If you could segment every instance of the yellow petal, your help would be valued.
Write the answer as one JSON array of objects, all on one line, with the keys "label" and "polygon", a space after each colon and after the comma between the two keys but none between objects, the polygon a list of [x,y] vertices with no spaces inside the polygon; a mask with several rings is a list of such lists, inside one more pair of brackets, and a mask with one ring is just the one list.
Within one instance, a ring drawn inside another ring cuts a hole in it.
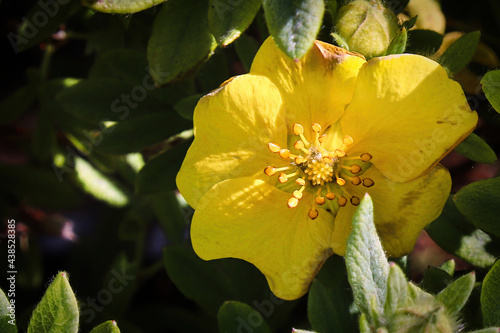
[{"label": "yellow petal", "polygon": [[272,142],[284,147],[287,141],[286,124],[278,90],[267,78],[253,75],[242,75],[227,82],[220,88],[202,98],[196,107],[194,114],[195,139],[187,154],[177,177],[177,186],[188,203],[195,208],[199,199],[215,184],[223,180],[248,176],[261,176],[271,178],[263,175],[263,171],[268,165],[283,166],[288,164],[268,149],[268,144]]},{"label": "yellow petal", "polygon": [[255,265],[265,275],[273,293],[280,298],[290,300],[299,298],[307,292],[310,283],[324,262],[332,253],[330,246],[330,238],[332,231],[332,216],[324,211],[313,221],[307,215],[314,198],[306,191],[296,208],[287,208],[287,201],[291,195],[280,190],[262,181],[246,177],[228,180],[216,185],[201,199],[195,212],[191,228],[191,236],[194,250],[203,260],[231,257],[243,259]]},{"label": "yellow petal", "polygon": [[306,130],[306,138],[310,135],[310,124],[318,123],[325,128],[337,121],[341,116],[346,105],[350,102],[359,67],[365,62],[361,55],[355,55],[343,49],[316,40],[311,50],[300,60],[293,60],[289,58],[275,45],[274,40],[270,37],[263,44],[259,50],[253,62],[250,73],[266,76],[277,86],[282,95],[288,123],[290,130],[294,123],[301,123]]},{"label": "yellow petal", "polygon": [[355,143],[349,147],[348,154],[369,152],[373,157],[372,162],[390,180],[403,182],[417,178],[429,170],[475,128],[478,114],[470,109],[460,85],[448,77],[444,69],[437,63],[422,56],[405,54],[374,59],[366,63],[360,70],[352,101],[341,120],[343,133],[352,137]]},{"label": "yellow petal", "polygon": [[[369,193],[373,201],[374,207],[374,218],[377,230],[382,242],[383,247],[388,256],[397,257],[409,253],[413,248],[419,234],[425,226],[437,218],[440,214],[448,197],[451,187],[451,178],[447,169],[438,164],[429,173],[422,177],[406,183],[393,182],[386,178],[373,166],[364,173],[362,178],[367,177],[374,180],[375,185],[367,189],[362,186],[349,187],[350,194],[362,198],[365,192]],[[356,207],[349,204],[340,209],[336,217],[334,225],[334,232],[332,238],[332,247],[335,253],[344,255],[347,238],[351,229],[351,220]]]}]

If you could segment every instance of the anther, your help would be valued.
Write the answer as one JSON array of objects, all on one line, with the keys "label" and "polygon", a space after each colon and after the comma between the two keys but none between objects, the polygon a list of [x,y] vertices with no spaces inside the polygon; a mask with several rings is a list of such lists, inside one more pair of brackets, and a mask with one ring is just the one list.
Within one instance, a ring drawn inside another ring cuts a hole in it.
[{"label": "anther", "polygon": [[351,183],[356,186],[360,184],[362,183],[360,182],[362,182],[360,177],[359,176],[355,176],[351,179]]},{"label": "anther", "polygon": [[304,142],[303,142],[299,140],[300,141],[295,142],[294,147],[294,148],[299,149],[299,150],[304,148],[305,147]]},{"label": "anther", "polygon": [[357,206],[360,204],[360,198],[356,196],[352,196],[350,200],[350,201],[352,205]]},{"label": "anther", "polygon": [[338,149],[336,149],[336,155],[341,158],[345,156],[346,155],[345,151]]},{"label": "anther", "polygon": [[347,146],[351,145],[353,142],[352,136],[351,138],[349,135],[345,135],[347,136],[344,136],[343,141],[343,143]]},{"label": "anther", "polygon": [[363,186],[368,187],[370,187],[374,185],[374,181],[372,179],[368,178],[364,178],[363,181]]},{"label": "anther", "polygon": [[302,193],[303,187],[302,190],[297,190],[293,191],[292,195],[297,199],[301,199],[303,195]]},{"label": "anther", "polygon": [[297,156],[295,159],[295,163],[297,164],[301,164],[306,162],[307,160],[307,159],[301,156]]},{"label": "anther", "polygon": [[338,198],[338,202],[339,206],[344,207],[347,203],[347,198],[343,196],[341,196]]},{"label": "anther", "polygon": [[360,157],[360,158],[363,162],[367,162],[371,160],[372,159],[372,155],[371,155],[368,153],[363,153]]},{"label": "anther", "polygon": [[316,219],[318,217],[319,213],[316,209],[312,208],[311,208],[308,214],[309,218],[312,220]]},{"label": "anther", "polygon": [[268,147],[273,153],[276,153],[280,151],[281,149],[282,148],[278,145],[274,143],[270,143],[269,142]]},{"label": "anther", "polygon": [[316,123],[313,123],[312,126],[312,131],[316,133],[320,133],[321,132],[321,128],[320,124]]},{"label": "anther", "polygon": [[287,204],[289,208],[293,208],[297,207],[298,203],[299,203],[299,199],[298,199],[294,197],[290,197],[287,202]]},{"label": "anther", "polygon": [[296,122],[293,126],[293,131],[295,135],[299,135],[304,133],[304,130],[303,126],[297,123]]},{"label": "anther", "polygon": [[333,163],[333,159],[332,158],[328,156],[324,156],[323,158],[323,162],[325,163],[329,163],[329,164]]},{"label": "anther", "polygon": [[343,178],[337,178],[336,181],[338,185],[343,186],[347,183],[346,182]]},{"label": "anther", "polygon": [[279,152],[280,157],[284,159],[288,159],[289,158],[291,154],[289,150],[287,149],[281,149]]},{"label": "anther", "polygon": [[315,199],[316,204],[321,205],[323,205],[325,202],[325,197],[317,196]]},{"label": "anther", "polygon": [[298,185],[305,186],[306,183],[304,178],[297,178],[295,181]]},{"label": "anther", "polygon": [[264,173],[269,176],[273,176],[277,171],[275,167],[269,166],[265,168]]},{"label": "anther", "polygon": [[288,178],[286,173],[281,173],[278,178],[278,179],[280,183],[284,183],[288,181]]},{"label": "anther", "polygon": [[350,166],[350,169],[351,173],[356,174],[362,171],[362,169],[359,165],[355,164],[354,164]]},{"label": "anther", "polygon": [[321,144],[322,143],[326,140],[327,136],[327,134],[324,134],[322,135],[318,138],[318,140]]},{"label": "anther", "polygon": [[333,192],[329,192],[326,194],[326,198],[329,200],[334,200],[336,196],[335,195]]}]

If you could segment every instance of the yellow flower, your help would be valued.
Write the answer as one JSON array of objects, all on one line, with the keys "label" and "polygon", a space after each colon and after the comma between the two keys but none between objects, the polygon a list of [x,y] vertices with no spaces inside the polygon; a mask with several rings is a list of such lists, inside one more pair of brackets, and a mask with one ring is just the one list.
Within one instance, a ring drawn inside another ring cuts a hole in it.
[{"label": "yellow flower", "polygon": [[177,178],[178,188],[190,205],[195,209],[191,229],[193,248],[199,256],[206,260],[228,257],[240,258],[252,263],[265,275],[274,294],[284,299],[295,299],[305,294],[311,281],[326,259],[333,253],[343,256],[353,213],[365,192],[369,193],[374,203],[375,222],[385,250],[394,257],[410,252],[421,229],[439,215],[450,191],[451,183],[448,171],[437,162],[473,130],[477,121],[477,114],[470,109],[459,85],[448,78],[445,70],[432,60],[418,55],[396,55],[373,59],[367,62],[361,57],[331,45],[317,41],[309,52],[299,61],[290,60],[278,49],[270,37],[262,46],[256,56],[249,74],[232,78],[199,101],[194,114],[195,139],[188,152]]}]

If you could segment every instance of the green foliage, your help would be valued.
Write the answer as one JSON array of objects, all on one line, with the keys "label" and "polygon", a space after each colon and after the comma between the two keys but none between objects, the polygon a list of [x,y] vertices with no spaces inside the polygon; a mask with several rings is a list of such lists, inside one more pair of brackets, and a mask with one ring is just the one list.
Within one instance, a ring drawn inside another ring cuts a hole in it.
[{"label": "green foliage", "polygon": [[166,0],[141,1],[123,0],[119,1],[107,0],[83,0],[82,4],[91,8],[97,11],[108,13],[122,14],[133,13],[144,10],[161,3]]},{"label": "green foliage", "polygon": [[500,226],[498,222],[498,208],[497,204],[500,200],[500,177],[479,181],[469,185],[463,188],[455,195],[454,200],[457,207],[461,214],[462,214],[478,228],[496,237],[500,238]]},{"label": "green foliage", "polygon": [[319,31],[322,21],[325,9],[323,0],[300,0],[291,2],[287,0],[263,0],[263,6],[269,30],[279,48],[291,58],[296,59],[301,58],[311,47]]},{"label": "green foliage", "polygon": [[481,138],[477,135],[472,132],[469,136],[456,147],[455,146],[455,151],[464,156],[476,162],[480,163],[484,163],[493,164],[497,160],[497,156],[491,147]]},{"label": "green foliage", "polygon": [[500,261],[499,259],[488,273],[484,279],[481,294],[481,308],[483,316],[483,321],[485,326],[494,326],[492,325],[500,326],[500,298],[498,297],[500,294]]},{"label": "green foliage", "polygon": [[69,333],[78,331],[79,319],[77,301],[68,280],[67,273],[60,271],[51,283],[40,302],[34,310],[28,328],[28,333],[42,332],[53,333]]},{"label": "green foliage", "polygon": [[14,310],[11,314],[12,305],[10,301],[6,296],[4,292],[0,288],[0,331],[7,333],[16,333],[17,331],[15,316],[15,302],[13,311]]},{"label": "green foliage", "polygon": [[427,56],[434,54],[440,47],[443,41],[443,36],[437,32],[430,30],[416,29],[408,31],[408,40],[407,45],[406,52],[410,53],[421,54]]},{"label": "green foliage", "polygon": [[270,329],[259,312],[253,309],[247,304],[235,301],[226,301],[220,308],[217,317],[220,333],[235,332],[246,330],[250,332],[263,333],[271,333]]},{"label": "green foliage", "polygon": [[120,333],[120,329],[118,327],[116,322],[112,320],[105,322],[97,326],[89,332],[92,333]]},{"label": "green foliage", "polygon": [[450,75],[454,75],[462,69],[469,63],[473,56],[475,52],[481,36],[480,32],[476,31],[464,35],[454,42],[441,56],[438,60],[442,65],[448,71]]},{"label": "green foliage", "polygon": [[494,70],[496,71],[491,71],[485,74],[481,80],[482,88],[486,96],[493,107],[497,112],[500,112],[500,70]]}]

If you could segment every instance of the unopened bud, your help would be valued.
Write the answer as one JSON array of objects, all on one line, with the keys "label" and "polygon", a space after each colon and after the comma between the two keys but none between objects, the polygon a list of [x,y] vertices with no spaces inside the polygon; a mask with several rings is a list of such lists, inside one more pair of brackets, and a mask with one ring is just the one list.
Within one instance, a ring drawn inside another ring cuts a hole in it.
[{"label": "unopened bud", "polygon": [[341,46],[347,47],[350,51],[355,51],[362,54],[368,59],[379,56],[384,55],[392,40],[399,30],[398,19],[392,11],[384,6],[380,0],[354,0],[341,8],[338,13],[334,36]]}]

